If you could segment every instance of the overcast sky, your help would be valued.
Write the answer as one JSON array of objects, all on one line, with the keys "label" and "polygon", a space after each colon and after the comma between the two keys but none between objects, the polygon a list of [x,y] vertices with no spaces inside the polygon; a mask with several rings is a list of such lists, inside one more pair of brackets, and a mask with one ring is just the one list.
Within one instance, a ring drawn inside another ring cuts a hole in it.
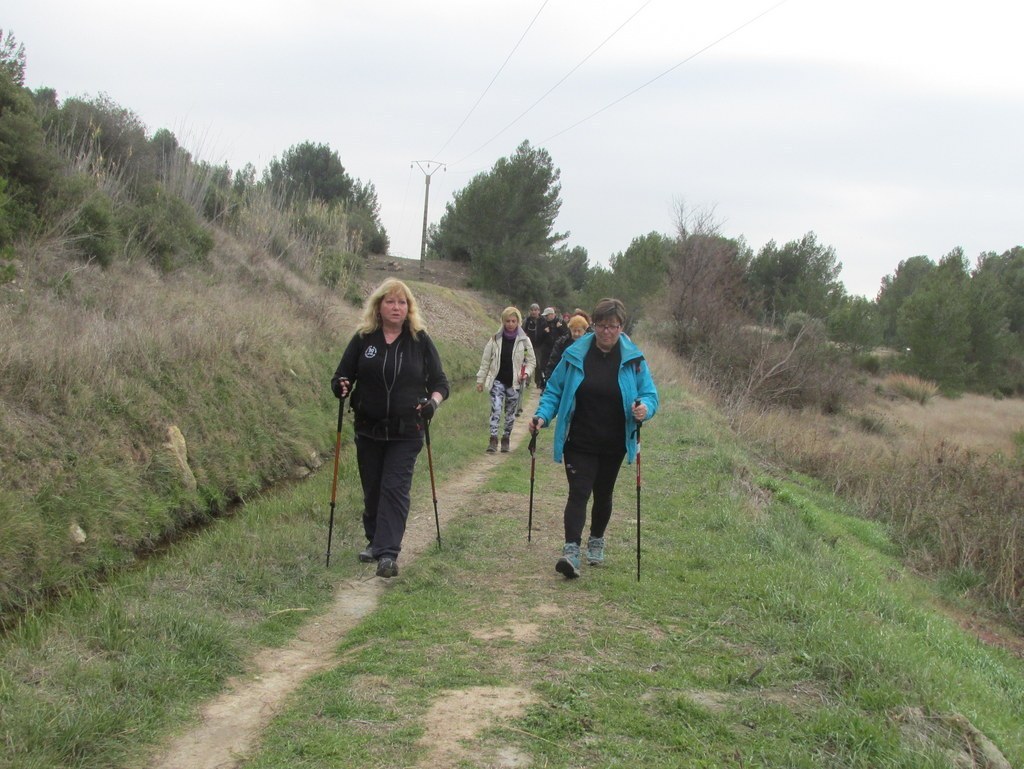
[{"label": "overcast sky", "polygon": [[556,225],[598,265],[649,231],[674,234],[678,207],[713,212],[723,236],[744,238],[755,251],[772,239],[780,245],[814,231],[820,243],[834,247],[848,292],[875,298],[881,279],[914,254],[937,259],[960,245],[972,262],[983,250],[1000,252],[1024,243],[1024,72],[1019,56],[1024,4],[1010,0],[704,0],[288,0],[184,0],[158,5],[131,0],[6,0],[0,22],[27,49],[26,85],[54,87],[60,97],[106,95],[137,114],[150,131],[168,127],[198,158],[238,169],[251,161],[259,172],[291,146],[306,141],[330,145],[352,177],[374,182],[394,254],[419,258],[426,169],[431,170],[429,221],[437,222],[454,193],[525,139],[549,152],[561,175],[562,210]]}]

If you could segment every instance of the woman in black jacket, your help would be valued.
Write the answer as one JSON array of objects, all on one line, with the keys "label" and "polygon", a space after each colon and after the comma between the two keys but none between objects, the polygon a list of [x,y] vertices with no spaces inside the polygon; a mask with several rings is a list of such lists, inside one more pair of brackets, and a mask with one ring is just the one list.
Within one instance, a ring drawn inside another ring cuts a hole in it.
[{"label": "woman in black jacket", "polygon": [[397,561],[408,517],[411,485],[416,459],[423,446],[423,427],[449,393],[449,386],[437,349],[426,332],[416,300],[406,283],[389,277],[367,298],[361,323],[348,344],[330,384],[336,397],[343,398],[351,394],[350,408],[354,414],[355,447],[364,500],[363,524],[368,546],[358,554],[361,562],[377,561],[376,576],[388,578],[398,575]]},{"label": "woman in black jacket", "polygon": [[578,339],[592,330],[589,317],[583,310],[577,310],[575,314],[569,318],[566,325],[569,330],[569,334],[558,337],[548,357],[543,376],[544,383],[548,380],[561,359],[565,349]]}]

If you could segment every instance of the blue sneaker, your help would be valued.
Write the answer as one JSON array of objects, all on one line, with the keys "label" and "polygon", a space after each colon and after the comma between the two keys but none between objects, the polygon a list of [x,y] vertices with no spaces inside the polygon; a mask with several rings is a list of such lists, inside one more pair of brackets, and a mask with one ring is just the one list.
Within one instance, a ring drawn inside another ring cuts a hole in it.
[{"label": "blue sneaker", "polygon": [[579,569],[580,565],[580,545],[568,542],[564,544],[562,557],[556,563],[555,570],[559,573],[570,579],[579,577],[580,573]]},{"label": "blue sneaker", "polygon": [[603,565],[605,556],[604,557],[605,539],[602,537],[597,537],[589,536],[587,544],[587,560],[589,565],[594,566],[598,566]]}]

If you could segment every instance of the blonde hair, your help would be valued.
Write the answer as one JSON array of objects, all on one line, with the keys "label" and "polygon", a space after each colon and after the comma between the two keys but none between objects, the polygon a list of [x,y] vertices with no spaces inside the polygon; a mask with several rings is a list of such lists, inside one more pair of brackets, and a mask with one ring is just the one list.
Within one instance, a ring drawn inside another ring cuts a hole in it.
[{"label": "blonde hair", "polygon": [[570,318],[567,324],[570,330],[586,331],[590,324],[585,316],[581,314],[576,314]]},{"label": "blonde hair", "polygon": [[504,309],[501,314],[501,321],[503,322],[511,317],[515,317],[520,325],[522,325],[522,316],[520,311],[515,306],[509,306]]},{"label": "blonde hair", "polygon": [[403,282],[395,278],[387,278],[372,292],[365,302],[361,321],[357,329],[358,333],[364,336],[380,328],[382,324],[380,313],[380,306],[384,298],[391,295],[403,294],[408,306],[408,311],[405,324],[414,337],[418,337],[420,333],[426,330],[419,309],[419,305],[409,287]]}]

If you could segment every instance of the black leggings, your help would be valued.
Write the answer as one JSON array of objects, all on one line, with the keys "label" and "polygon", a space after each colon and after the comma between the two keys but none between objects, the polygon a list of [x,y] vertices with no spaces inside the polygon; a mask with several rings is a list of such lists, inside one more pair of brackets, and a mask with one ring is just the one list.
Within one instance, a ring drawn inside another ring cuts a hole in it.
[{"label": "black leggings", "polygon": [[565,541],[581,544],[587,513],[587,503],[593,495],[590,535],[594,537],[603,537],[611,516],[614,487],[626,452],[612,454],[592,454],[566,449],[563,458],[569,489],[564,515]]}]

